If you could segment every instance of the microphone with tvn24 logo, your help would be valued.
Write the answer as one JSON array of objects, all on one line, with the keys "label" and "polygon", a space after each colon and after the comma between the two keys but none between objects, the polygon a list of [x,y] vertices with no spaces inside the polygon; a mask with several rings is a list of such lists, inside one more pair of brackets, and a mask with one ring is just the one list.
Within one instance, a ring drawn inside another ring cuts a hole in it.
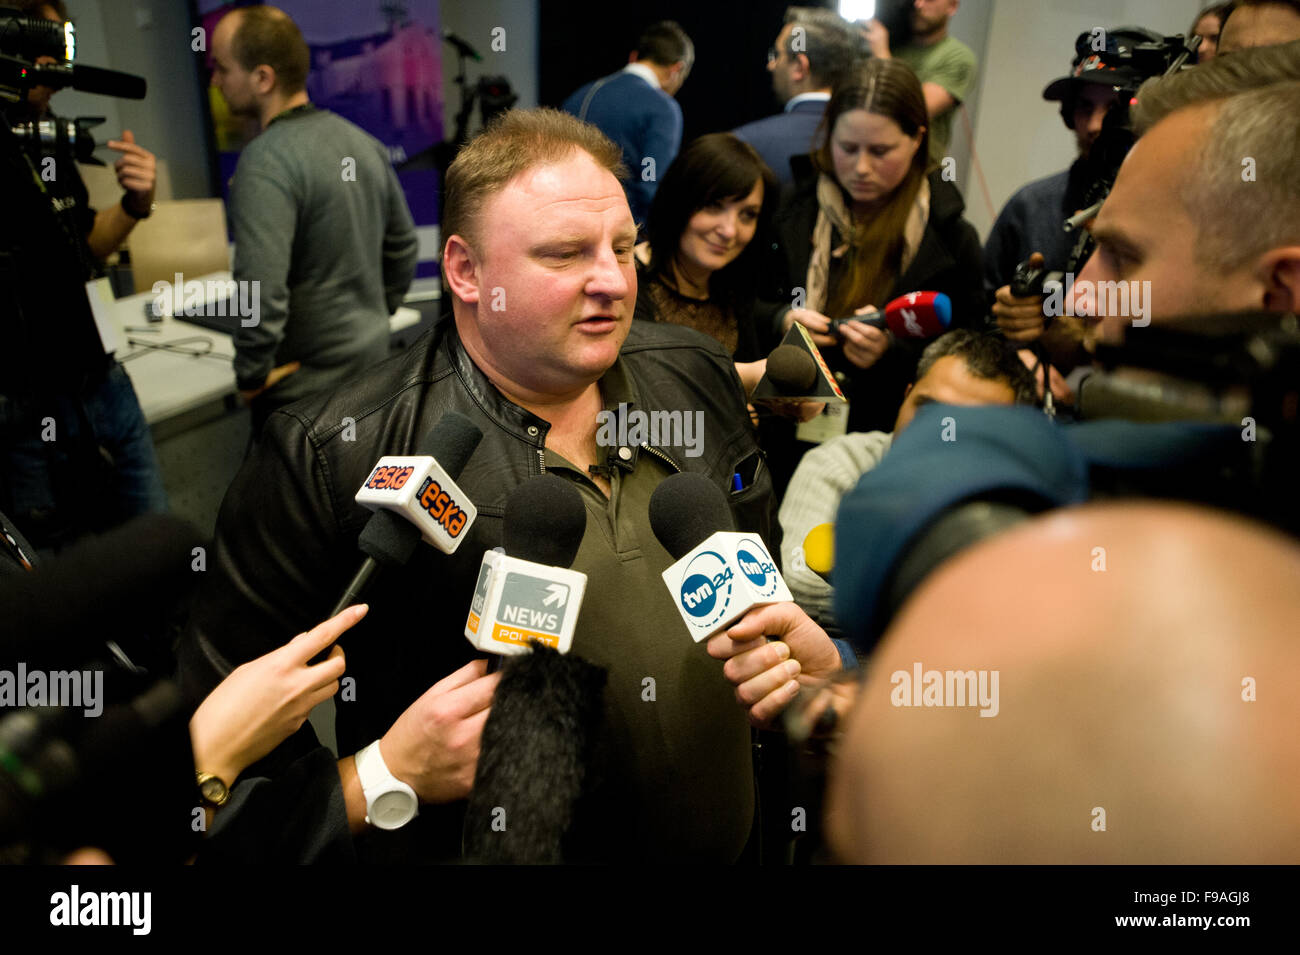
[{"label": "microphone with tvn24 logo", "polygon": [[448,411],[430,430],[414,454],[381,457],[355,496],[356,501],[376,511],[360,533],[358,544],[366,558],[332,612],[331,617],[358,601],[378,567],[402,566],[409,562],[421,538],[445,554],[455,553],[477,515],[474,505],[455,483],[481,439],[482,431],[463,415]]},{"label": "microphone with tvn24 logo", "polygon": [[503,520],[503,549],[485,551],[464,633],[478,650],[499,656],[528,653],[531,643],[539,643],[565,654],[570,648],[587,581],[586,575],[568,568],[575,559],[586,529],[586,510],[577,491],[561,478],[548,474],[522,483],[507,500]]},{"label": "microphone with tvn24 logo", "polygon": [[661,575],[693,638],[697,643],[721,632],[754,607],[793,599],[772,558],[757,534],[732,531],[731,514],[722,490],[700,474],[684,473],[669,476],[653,491],[649,506],[650,524],[657,539],[677,561]]}]

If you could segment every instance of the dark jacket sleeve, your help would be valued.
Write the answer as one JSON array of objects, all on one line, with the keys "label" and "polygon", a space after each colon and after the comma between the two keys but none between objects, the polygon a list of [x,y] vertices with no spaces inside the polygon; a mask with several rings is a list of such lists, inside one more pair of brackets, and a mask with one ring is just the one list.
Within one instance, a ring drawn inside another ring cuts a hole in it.
[{"label": "dark jacket sleeve", "polygon": [[[180,674],[187,693],[195,700],[203,698],[236,666],[269,652],[326,618],[341,556],[330,482],[318,463],[300,421],[279,412],[268,419],[262,436],[231,486],[222,505],[208,579],[200,589],[180,651]],[[245,770],[233,792],[233,803],[219,810],[201,856],[201,861],[297,863],[352,860],[353,850],[335,755],[320,744],[309,722],[264,759]]]},{"label": "dark jacket sleeve", "polygon": [[328,474],[321,468],[301,422],[286,413],[271,415],[257,444],[229,488],[220,511],[208,579],[201,586],[181,649],[182,675],[187,691],[204,696],[235,667],[274,649],[325,619],[331,607],[331,587],[346,556],[333,510],[334,494]]},{"label": "dark jacket sleeve", "polygon": [[773,218],[762,270],[763,279],[753,311],[754,325],[760,349],[767,353],[779,343],[782,337],[780,325],[785,315],[797,302],[801,307],[806,301],[805,281],[811,254],[811,239],[816,217],[816,175],[808,175],[810,168],[792,161],[792,165],[805,173],[792,187],[784,191],[778,211]]}]

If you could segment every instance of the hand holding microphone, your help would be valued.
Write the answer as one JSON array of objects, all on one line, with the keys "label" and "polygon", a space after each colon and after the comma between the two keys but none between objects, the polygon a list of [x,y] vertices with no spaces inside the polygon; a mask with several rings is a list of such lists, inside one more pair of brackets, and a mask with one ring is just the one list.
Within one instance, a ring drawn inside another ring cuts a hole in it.
[{"label": "hand holding microphone", "polygon": [[722,673],[736,688],[737,701],[747,710],[752,724],[763,727],[794,701],[803,687],[819,687],[843,668],[840,654],[827,634],[794,602],[781,602],[754,608],[726,630],[711,638],[706,645],[709,656],[726,661]]},{"label": "hand holding microphone", "polygon": [[[888,333],[869,323],[850,320],[842,320],[834,326],[843,339],[842,350],[847,360],[860,369],[868,369],[877,362],[889,348],[892,340]],[[866,306],[857,314],[872,315],[878,314],[873,306]]]},{"label": "hand holding microphone", "polygon": [[469,794],[475,775],[483,731],[501,674],[487,674],[487,660],[474,660],[436,683],[401,714],[380,741],[380,752],[390,773],[413,789],[421,803],[444,803],[463,798]]}]

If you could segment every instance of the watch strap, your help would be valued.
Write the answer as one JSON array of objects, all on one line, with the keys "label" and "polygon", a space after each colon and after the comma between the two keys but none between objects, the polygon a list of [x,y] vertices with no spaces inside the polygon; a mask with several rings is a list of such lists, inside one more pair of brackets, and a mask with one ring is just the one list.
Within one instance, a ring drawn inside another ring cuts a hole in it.
[{"label": "watch strap", "polygon": [[[355,762],[358,775],[366,801],[368,823],[382,829],[394,829],[402,827],[418,814],[418,798],[413,788],[395,777],[386,765],[380,750],[380,741],[376,740],[355,754]],[[389,812],[378,816],[375,811],[376,802],[382,797],[398,793],[406,796],[411,811],[403,818],[400,814],[395,817]]]}]

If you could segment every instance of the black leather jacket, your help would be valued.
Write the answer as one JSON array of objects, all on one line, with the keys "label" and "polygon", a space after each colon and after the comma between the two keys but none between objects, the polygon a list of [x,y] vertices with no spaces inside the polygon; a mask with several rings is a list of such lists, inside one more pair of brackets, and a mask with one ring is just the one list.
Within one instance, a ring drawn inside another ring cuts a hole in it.
[{"label": "black leather jacket", "polygon": [[[382,364],[337,393],[297,403],[270,416],[257,447],[234,480],[223,503],[206,582],[196,602],[181,653],[186,688],[197,698],[215,686],[231,668],[273,649],[324,620],[361,561],[356,539],[370,512],[352,499],[379,457],[410,452],[448,410],[464,414],[480,427],[484,435],[458,482],[479,509],[468,538],[451,557],[421,546],[407,568],[380,574],[366,598],[372,610],[342,641],[354,692],[336,699],[338,752],[352,753],[382,735],[418,695],[475,656],[463,630],[483,551],[501,544],[501,520],[507,495],[522,482],[541,473],[548,423],[505,399],[470,360],[449,320],[422,337],[409,351]],[[640,447],[637,452],[664,456],[679,469],[703,472],[728,493],[738,528],[761,533],[775,554],[780,552],[772,486],[730,357],[710,337],[676,326],[634,322],[619,358],[642,410],[704,410],[703,454],[686,458],[681,449]],[[454,857],[458,852],[460,805],[423,807],[415,823],[396,833],[374,833],[381,840],[429,826],[421,856]],[[270,773],[317,744],[309,724],[267,760]],[[731,476],[739,470],[747,488],[731,492]]]}]

